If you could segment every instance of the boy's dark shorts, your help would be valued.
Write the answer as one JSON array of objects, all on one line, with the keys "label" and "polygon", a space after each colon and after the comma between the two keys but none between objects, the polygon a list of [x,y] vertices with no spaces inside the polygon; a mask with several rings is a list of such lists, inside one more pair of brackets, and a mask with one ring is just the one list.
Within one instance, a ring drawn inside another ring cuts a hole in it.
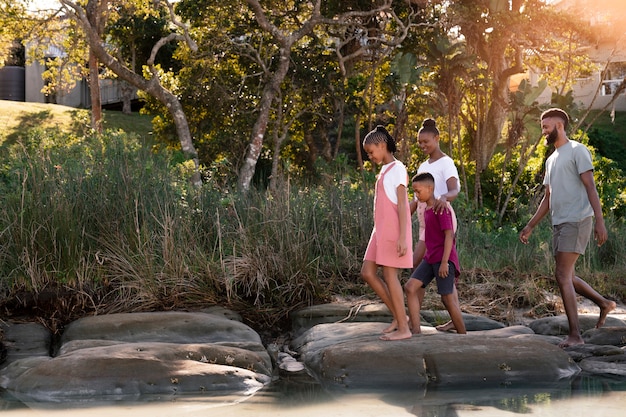
[{"label": "boy's dark shorts", "polygon": [[422,282],[424,289],[434,279],[436,278],[437,289],[437,293],[441,295],[448,295],[453,293],[456,279],[455,272],[455,266],[453,262],[448,262],[449,269],[448,276],[444,278],[439,277],[439,270],[441,263],[439,262],[432,264],[430,264],[424,260],[421,262],[411,275],[410,279],[416,279]]}]

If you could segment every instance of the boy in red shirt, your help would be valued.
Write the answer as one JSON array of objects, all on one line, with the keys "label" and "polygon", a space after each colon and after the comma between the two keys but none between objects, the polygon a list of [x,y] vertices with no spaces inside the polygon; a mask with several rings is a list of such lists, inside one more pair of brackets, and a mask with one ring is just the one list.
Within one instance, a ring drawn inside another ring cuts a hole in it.
[{"label": "boy in red shirt", "polygon": [[[433,208],[435,200],[434,193],[434,177],[429,173],[423,173],[415,176],[412,180],[412,187],[419,201],[425,202],[427,206],[424,215],[426,252],[422,261],[413,272],[405,288],[409,290],[416,290],[427,285],[436,278],[438,292],[456,330],[459,334],[465,334],[466,330],[463,320],[455,287],[455,283],[460,271],[453,228],[452,215],[448,209],[436,214]],[[420,322],[420,312],[421,306],[418,297],[410,297],[407,301],[411,326],[413,334],[421,333]]]}]

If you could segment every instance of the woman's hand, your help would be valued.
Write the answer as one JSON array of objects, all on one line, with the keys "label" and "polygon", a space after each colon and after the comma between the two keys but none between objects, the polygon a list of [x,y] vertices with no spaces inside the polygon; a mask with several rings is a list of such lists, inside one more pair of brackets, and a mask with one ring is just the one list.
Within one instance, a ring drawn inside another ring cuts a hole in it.
[{"label": "woman's hand", "polygon": [[445,210],[449,210],[448,206],[448,202],[446,198],[447,197],[441,196],[439,198],[435,199],[433,206],[433,210],[436,214],[440,214],[444,212]]}]

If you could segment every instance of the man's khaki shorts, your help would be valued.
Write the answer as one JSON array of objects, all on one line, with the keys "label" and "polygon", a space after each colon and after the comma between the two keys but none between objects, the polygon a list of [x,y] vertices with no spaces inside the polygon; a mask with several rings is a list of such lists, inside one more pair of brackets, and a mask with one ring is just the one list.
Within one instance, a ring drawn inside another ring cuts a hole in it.
[{"label": "man's khaki shorts", "polygon": [[593,217],[588,217],[579,222],[568,222],[553,226],[553,253],[555,256],[557,252],[566,252],[584,254],[590,239],[593,226]]}]

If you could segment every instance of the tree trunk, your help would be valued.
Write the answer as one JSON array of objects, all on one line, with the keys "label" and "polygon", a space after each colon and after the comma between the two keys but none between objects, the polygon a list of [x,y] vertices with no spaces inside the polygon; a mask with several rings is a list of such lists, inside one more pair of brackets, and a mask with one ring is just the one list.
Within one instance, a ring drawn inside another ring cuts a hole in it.
[{"label": "tree trunk", "polygon": [[91,114],[91,128],[99,134],[102,133],[102,115],[101,96],[99,80],[98,60],[96,56],[90,48],[89,57],[89,82],[90,92]]},{"label": "tree trunk", "polygon": [[334,160],[337,156],[340,148],[341,138],[343,134],[343,130],[345,118],[345,97],[342,96],[338,103],[338,112],[339,114],[337,120],[338,129],[337,130],[337,137],[336,141],[332,150],[332,157]]},{"label": "tree trunk", "polygon": [[[197,186],[201,184],[198,155],[193,143],[188,123],[182,105],[176,96],[161,85],[155,71],[149,80],[136,73],[110,54],[104,45],[104,41],[88,19],[84,8],[78,6],[74,3],[61,0],[59,1],[85,32],[91,50],[98,60],[120,78],[137,88],[146,92],[155,98],[167,108],[174,122],[182,150],[186,158],[194,163],[195,170],[190,181]],[[171,40],[181,40],[186,38],[179,35],[174,36],[170,38],[162,39],[155,45],[156,49]],[[152,50],[155,56],[156,51]]]},{"label": "tree trunk", "polygon": [[528,162],[530,158],[534,153],[538,146],[542,138],[540,134],[529,151],[525,145],[521,152],[521,156],[516,175],[511,184],[508,192],[498,215],[498,224],[501,225],[507,207],[512,196],[514,190],[521,177],[527,166]]},{"label": "tree trunk", "polygon": [[132,114],[132,99],[136,89],[125,81],[120,79],[120,93],[122,101],[122,113],[128,115]]},{"label": "tree trunk", "polygon": [[477,171],[482,173],[487,167],[492,157],[496,147],[502,136],[502,130],[506,120],[508,104],[508,78],[496,77],[494,83],[485,118],[483,121],[482,137],[477,139],[480,143],[476,153]]},{"label": "tree trunk", "polygon": [[398,101],[399,103],[396,107],[396,119],[394,127],[393,135],[398,145],[398,152],[397,157],[402,161],[408,161],[409,151],[410,151],[406,133],[406,125],[408,121],[408,116],[406,104],[407,97],[406,88],[403,88],[403,90],[399,95]]},{"label": "tree trunk", "polygon": [[363,173],[364,167],[363,157],[362,154],[362,147],[360,137],[360,115],[358,112],[355,116],[355,149],[357,158],[357,162],[359,170]]},{"label": "tree trunk", "polygon": [[[91,113],[91,126],[94,131],[98,133],[102,133],[102,115],[101,96],[99,80],[99,62],[91,46],[89,49],[89,81],[90,91]],[[89,0],[86,7],[86,16],[93,29],[100,37],[102,33],[102,10],[106,9],[107,0],[100,1],[98,0]]]},{"label": "tree trunk", "polygon": [[239,188],[245,192],[249,191],[258,159],[261,153],[265,134],[269,121],[271,109],[271,105],[278,93],[280,86],[286,75],[290,64],[290,50],[281,46],[278,67],[272,76],[270,80],[264,87],[260,103],[259,113],[252,130],[251,137],[244,161],[239,172]]}]

